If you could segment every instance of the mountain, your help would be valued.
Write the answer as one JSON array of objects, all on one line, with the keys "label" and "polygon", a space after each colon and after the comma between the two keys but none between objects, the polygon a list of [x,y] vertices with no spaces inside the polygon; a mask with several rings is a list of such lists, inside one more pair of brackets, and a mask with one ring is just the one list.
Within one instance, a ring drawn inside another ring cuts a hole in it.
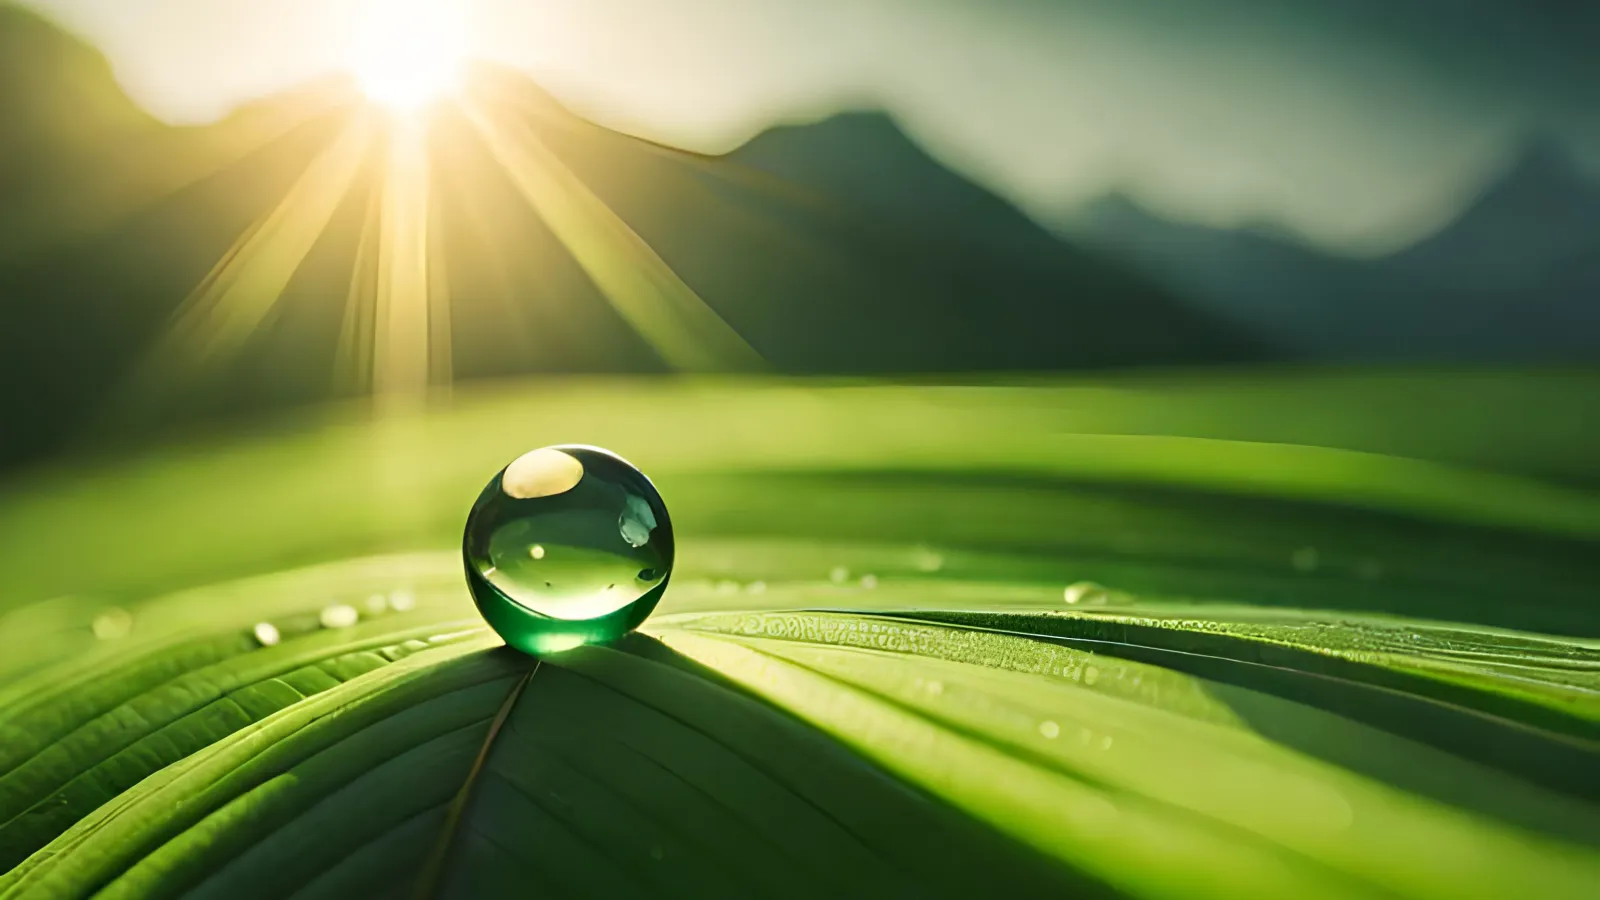
[{"label": "mountain", "polygon": [[21,176],[55,175],[57,167],[67,168],[94,156],[103,156],[110,145],[144,136],[156,130],[158,124],[117,90],[107,61],[93,49],[23,8],[0,2],[0,120],[6,127],[0,130],[0,185],[15,189]]},{"label": "mountain", "polygon": [[1401,251],[1386,262],[1394,269],[1442,286],[1512,291],[1523,290],[1580,270],[1600,256],[1600,181],[1584,173],[1566,150],[1552,138],[1530,140],[1523,151],[1449,226]]},{"label": "mountain", "polygon": [[766,132],[725,157],[710,159],[664,150],[641,154],[638,143],[599,129],[555,130],[543,139],[724,317],[777,367],[796,372],[917,372],[1056,369],[1249,361],[1264,355],[1259,345],[1104,258],[1064,243],[1007,203],[933,160],[881,113],[856,113]]},{"label": "mountain", "polygon": [[1274,343],[1315,358],[1336,361],[1558,362],[1600,360],[1600,183],[1585,174],[1557,143],[1535,139],[1445,228],[1385,258],[1366,260],[1338,256],[1291,236],[1263,228],[1220,229],[1162,219],[1122,195],[1107,196],[1084,207],[1064,226],[1067,232],[1128,264],[1207,310]]},{"label": "mountain", "polygon": [[[1228,363],[1263,358],[1261,345],[1099,254],[1063,242],[993,195],[934,161],[881,114],[856,114],[768,132],[725,158],[687,153],[607,130],[575,116],[520,73],[484,67],[469,86],[518,143],[511,162],[459,108],[439,109],[428,132],[430,304],[418,313],[438,346],[435,379],[461,380],[540,372],[660,372],[671,355],[641,335],[649,317],[684,311],[631,308],[607,293],[648,279],[680,277],[701,301],[781,373],[915,373]],[[392,202],[384,187],[395,133],[344,84],[330,83],[262,101],[213,126],[174,129],[148,118],[123,96],[98,52],[29,13],[0,4],[0,131],[6,151],[0,193],[0,463],[28,457],[95,428],[148,369],[170,363],[169,345],[216,296],[196,293],[202,285],[241,293],[207,321],[233,331],[190,343],[204,366],[118,421],[136,427],[222,415],[235,416],[363,392],[372,380],[376,311],[353,300],[372,293],[375,219]],[[360,144],[351,175],[336,188],[319,187],[351,133],[378,135]]]}]

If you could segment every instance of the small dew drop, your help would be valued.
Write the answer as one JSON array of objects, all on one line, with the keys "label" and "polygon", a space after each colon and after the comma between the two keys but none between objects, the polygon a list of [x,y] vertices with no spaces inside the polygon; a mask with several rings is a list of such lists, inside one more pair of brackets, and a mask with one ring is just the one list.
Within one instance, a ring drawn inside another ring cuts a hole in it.
[{"label": "small dew drop", "polygon": [[918,571],[930,573],[937,572],[943,568],[945,561],[943,556],[937,552],[925,547],[919,547],[914,551],[913,564]]},{"label": "small dew drop", "polygon": [[1096,605],[1106,603],[1108,592],[1106,588],[1092,581],[1082,581],[1067,586],[1064,591],[1063,598],[1067,605]]},{"label": "small dew drop", "polygon": [[939,696],[943,694],[944,687],[941,681],[936,680],[927,682],[926,689],[929,694],[935,696]]},{"label": "small dew drop", "polygon": [[1319,564],[1319,554],[1316,548],[1308,546],[1296,550],[1291,556],[1291,565],[1298,572],[1307,573],[1315,571]]},{"label": "small dew drop", "polygon": [[740,589],[738,582],[730,580],[721,580],[716,583],[714,590],[718,595],[729,595],[738,593]]},{"label": "small dew drop", "polygon": [[262,622],[254,625],[253,634],[256,641],[263,647],[269,647],[277,645],[281,640],[280,630],[273,624],[269,622]]},{"label": "small dew drop", "polygon": [[1104,735],[1099,742],[1100,749],[1105,750],[1109,750],[1113,744],[1113,738],[1109,735]]},{"label": "small dew drop", "polygon": [[1039,723],[1038,728],[1039,733],[1046,739],[1054,739],[1058,737],[1060,733],[1060,726],[1054,721],[1050,720],[1046,720]]},{"label": "small dew drop", "polygon": [[746,591],[751,594],[757,595],[764,594],[768,588],[764,581],[757,580],[752,582],[746,586]]},{"label": "small dew drop", "polygon": [[354,607],[343,604],[336,604],[324,608],[319,615],[319,622],[322,627],[331,629],[351,627],[359,621],[359,613]]},{"label": "small dew drop", "polygon": [[860,580],[860,586],[864,589],[875,589],[878,585],[878,580],[876,575],[869,573],[862,576]]},{"label": "small dew drop", "polygon": [[652,846],[649,852],[652,859],[656,861],[661,861],[665,855],[663,848],[659,846]]},{"label": "small dew drop", "polygon": [[839,566],[832,569],[829,576],[831,582],[835,584],[843,584],[850,577],[849,569],[843,566]]},{"label": "small dew drop", "polygon": [[102,640],[114,640],[124,638],[131,632],[133,625],[133,617],[131,613],[119,607],[110,607],[99,613],[91,623],[91,630],[96,638]]},{"label": "small dew drop", "polygon": [[1095,684],[1099,676],[1099,672],[1096,667],[1090,666],[1084,670],[1083,677],[1083,683],[1087,685],[1091,685]]},{"label": "small dew drop", "polygon": [[540,560],[545,557],[546,551],[543,545],[535,544],[529,547],[529,556],[535,560]]},{"label": "small dew drop", "polygon": [[1356,569],[1357,578],[1367,581],[1375,581],[1383,576],[1383,567],[1377,560],[1368,558],[1358,562]]},{"label": "small dew drop", "polygon": [[374,594],[365,599],[365,607],[369,613],[376,615],[385,612],[389,606],[389,600],[384,594]]},{"label": "small dew drop", "polygon": [[404,611],[412,609],[415,604],[415,597],[410,591],[395,591],[390,594],[389,599],[389,604],[391,608],[397,611]]}]

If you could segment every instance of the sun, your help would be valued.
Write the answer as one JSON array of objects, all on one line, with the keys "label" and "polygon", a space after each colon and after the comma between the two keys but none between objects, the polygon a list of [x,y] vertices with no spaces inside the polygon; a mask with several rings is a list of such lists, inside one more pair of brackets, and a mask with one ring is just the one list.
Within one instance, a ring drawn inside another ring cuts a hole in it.
[{"label": "sun", "polygon": [[400,113],[414,112],[453,93],[458,88],[465,49],[465,30],[460,0],[367,0],[353,69],[365,94],[373,101]]}]

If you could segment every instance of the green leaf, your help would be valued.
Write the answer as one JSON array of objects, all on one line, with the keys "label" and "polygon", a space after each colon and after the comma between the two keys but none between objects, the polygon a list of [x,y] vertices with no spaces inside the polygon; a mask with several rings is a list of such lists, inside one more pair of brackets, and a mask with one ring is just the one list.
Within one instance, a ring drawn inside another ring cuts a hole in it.
[{"label": "green leaf", "polygon": [[[783,383],[575,384],[461,397],[454,407],[412,419],[335,421],[106,465],[65,465],[0,491],[0,897],[559,896],[1230,896],[1581,897],[1600,879],[1597,676],[1600,511],[1597,436],[1550,423],[1580,419],[1595,383],[1579,376],[1472,376],[1472,397],[1444,376],[1306,374],[1268,378],[957,387]],[[670,502],[682,553],[667,598],[643,636],[546,659],[537,673],[484,630],[462,585],[457,539],[466,506],[497,466],[530,447],[577,437],[611,446],[645,467]]]},{"label": "green leaf", "polygon": [[[662,634],[668,645],[751,687],[907,778],[1038,847],[1135,894],[1158,897],[1227,892],[1231,896],[1401,895],[1423,897],[1495,897],[1519,889],[1549,896],[1577,896],[1600,876],[1600,861],[1591,848],[1600,827],[1597,810],[1426,747],[1395,740],[1342,717],[1245,690],[1221,692],[1208,681],[1111,655],[998,633],[831,613],[771,613],[758,615],[690,617]],[[1542,837],[1335,767],[1255,732],[1248,718],[1264,714],[1298,718],[1304,731],[1323,743],[1354,745],[1383,740],[1387,765],[1419,771],[1442,766],[1452,779],[1489,787],[1496,804],[1515,806],[1524,824],[1540,822],[1550,834]]]},{"label": "green leaf", "polygon": [[589,648],[572,652],[539,669],[500,735],[457,840],[445,895],[503,894],[507,886],[550,885],[563,895],[740,897],[757,896],[962,896],[985,892],[1032,894],[1094,887],[1007,846],[981,825],[896,783],[822,735],[647,641],[637,638],[619,649]]}]

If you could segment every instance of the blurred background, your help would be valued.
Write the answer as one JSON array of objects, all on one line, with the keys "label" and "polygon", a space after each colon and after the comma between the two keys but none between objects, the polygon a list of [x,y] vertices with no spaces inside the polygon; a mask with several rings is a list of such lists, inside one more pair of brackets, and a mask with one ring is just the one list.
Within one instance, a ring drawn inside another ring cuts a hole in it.
[{"label": "blurred background", "polygon": [[537,373],[760,373],[972,379],[973,373],[1326,365],[1560,367],[1593,362],[1600,351],[1600,15],[1580,0],[980,0],[388,0],[32,0],[0,4],[0,462],[12,468],[65,448],[91,449],[333,399],[415,408],[470,382]]}]

